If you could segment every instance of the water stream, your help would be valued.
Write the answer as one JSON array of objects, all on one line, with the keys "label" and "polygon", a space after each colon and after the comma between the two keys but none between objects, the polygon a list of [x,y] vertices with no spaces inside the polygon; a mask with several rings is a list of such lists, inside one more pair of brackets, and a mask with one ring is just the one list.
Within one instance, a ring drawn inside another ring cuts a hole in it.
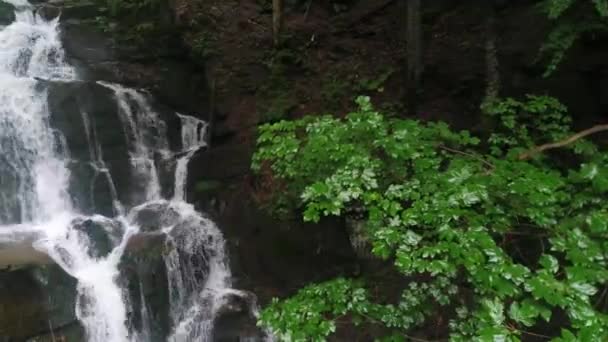
[{"label": "water stream", "polygon": [[[154,109],[147,93],[115,84],[98,82],[99,86],[112,92],[119,120],[115,124],[121,131],[128,154],[128,174],[130,187],[128,197],[122,195],[100,137],[98,121],[103,120],[81,109],[80,118],[87,147],[87,161],[77,160],[64,133],[54,127],[49,102],[48,82],[78,82],[78,74],[66,61],[61,44],[59,26],[56,20],[48,21],[34,14],[33,9],[23,0],[9,0],[16,8],[16,21],[0,30],[0,241],[12,241],[25,234],[36,237],[32,246],[48,255],[66,272],[78,281],[75,314],[86,331],[86,340],[92,342],[148,341],[150,337],[150,314],[143,292],[138,293],[139,309],[143,322],[138,328],[129,323],[129,312],[136,310],[122,282],[119,265],[125,253],[130,238],[142,232],[141,215],[151,211],[157,213],[156,230],[166,235],[164,260],[169,298],[170,331],[166,337],[166,341],[195,342],[212,340],[214,320],[223,303],[231,296],[246,296],[242,292],[231,289],[231,276],[221,231],[212,222],[186,202],[185,193],[188,162],[197,151],[205,146],[205,122],[190,116],[175,113],[180,122],[181,146],[172,149],[168,141],[167,124]],[[84,162],[93,170],[93,176],[83,186],[95,208],[95,196],[100,178],[106,184],[113,210],[112,215],[88,212],[72,192],[75,176],[71,170],[73,164]],[[160,172],[163,168],[174,170],[170,195],[164,195]],[[93,232],[100,232],[107,241],[101,245]]]}]

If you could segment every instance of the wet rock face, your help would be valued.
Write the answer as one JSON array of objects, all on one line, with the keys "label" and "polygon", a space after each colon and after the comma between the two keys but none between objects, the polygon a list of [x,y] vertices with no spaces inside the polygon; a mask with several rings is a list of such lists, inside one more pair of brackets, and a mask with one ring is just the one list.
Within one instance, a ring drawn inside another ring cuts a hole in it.
[{"label": "wet rock face", "polygon": [[42,304],[45,299],[45,294],[41,284],[34,279],[32,274],[24,270],[12,272],[0,272],[0,310],[2,319],[0,321],[0,336],[6,336],[14,338],[23,338],[28,329],[24,329],[24,325],[28,325],[31,332],[42,331],[45,325],[47,317],[46,308]]},{"label": "wet rock face", "polygon": [[[129,160],[127,143],[119,124],[118,107],[113,92],[109,89],[92,82],[47,82],[47,87],[49,107],[51,114],[51,125],[62,133],[71,160],[69,167],[72,174],[70,188],[75,203],[79,203],[82,211],[87,214],[98,213],[113,216],[111,189],[107,178],[100,175],[92,163],[97,155],[94,146],[89,146],[89,140],[95,140],[103,151],[103,156],[107,166],[117,181],[129,180]],[[129,185],[121,183],[116,185],[124,189]],[[88,117],[87,123],[83,114]],[[119,194],[124,198],[126,194]]]},{"label": "wet rock face", "polygon": [[227,294],[222,298],[221,307],[216,318],[214,328],[214,341],[219,342],[246,341],[263,341],[265,336],[256,325],[257,319],[252,314],[250,308],[257,306],[257,299],[256,295],[250,292],[240,291],[236,291]]},{"label": "wet rock face", "polygon": [[46,341],[33,338],[38,335],[44,335],[51,327],[54,332],[56,340],[62,336],[70,336],[74,338],[65,341],[83,341],[82,329],[76,319],[74,310],[75,304],[76,285],[75,281],[62,271],[58,266],[50,265],[45,267],[21,269],[13,272],[0,271],[0,341]]},{"label": "wet rock face", "polygon": [[129,245],[119,267],[121,274],[121,281],[128,293],[131,300],[131,310],[128,315],[129,323],[136,330],[141,331],[144,324],[148,324],[149,335],[146,340],[152,342],[164,342],[170,333],[169,302],[170,298],[167,286],[168,281],[166,276],[167,272],[164,261],[165,237],[162,233],[149,235],[137,236],[130,240]]},{"label": "wet rock face", "polygon": [[[82,212],[86,214],[98,213],[107,216],[114,216],[113,201],[114,194],[122,203],[129,204],[137,202],[138,198],[132,198],[133,194],[142,193],[137,191],[141,185],[133,179],[129,141],[133,139],[121,119],[121,109],[114,91],[95,82],[86,81],[76,82],[43,82],[48,94],[49,108],[51,115],[51,125],[60,132],[65,141],[61,144],[70,158],[69,168],[72,174],[70,188],[70,193]],[[175,150],[179,149],[180,133],[180,122],[175,112],[167,107],[152,101],[152,108],[166,127],[168,149]],[[135,102],[129,104],[134,115],[142,115],[142,108],[138,108]],[[171,182],[163,182],[163,193],[169,193],[172,188]],[[112,176],[114,190],[107,173],[102,171],[101,159]],[[161,166],[170,168],[172,160],[162,160]],[[157,135],[156,131],[149,134]],[[148,96],[144,92],[141,96]],[[111,193],[116,189],[116,194]]]},{"label": "wet rock face", "polygon": [[[204,68],[193,64],[189,60],[189,52],[182,46],[178,44],[181,40],[176,37],[170,39],[173,45],[157,46],[153,49],[136,47],[133,43],[119,40],[93,26],[88,19],[94,18],[98,15],[82,15],[74,7],[81,7],[78,3],[62,9],[61,20],[62,39],[67,58],[77,69],[81,78],[89,80],[103,80],[149,90],[157,101],[181,113],[195,116],[204,119],[209,119],[209,90]],[[84,7],[89,7],[85,2]]]},{"label": "wet rock face", "polygon": [[141,232],[154,232],[159,230],[164,227],[168,227],[174,224],[179,217],[179,214],[176,210],[165,203],[160,202],[158,203],[152,203],[137,211],[134,216],[134,221],[139,225]]},{"label": "wet rock face", "polygon": [[93,258],[102,258],[107,257],[110,252],[119,244],[125,231],[124,227],[117,221],[104,220],[104,222],[97,221],[92,219],[79,220],[72,223],[73,224],[72,229],[78,235],[78,239],[83,241],[85,245],[89,246],[88,254]]}]

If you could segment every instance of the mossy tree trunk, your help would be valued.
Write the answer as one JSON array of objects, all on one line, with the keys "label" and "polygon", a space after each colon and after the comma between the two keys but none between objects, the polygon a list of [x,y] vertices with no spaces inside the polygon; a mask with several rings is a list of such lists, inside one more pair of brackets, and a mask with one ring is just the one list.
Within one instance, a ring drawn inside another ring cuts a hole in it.
[{"label": "mossy tree trunk", "polygon": [[282,29],[284,18],[283,20],[284,4],[284,0],[273,0],[273,38],[274,46],[277,47],[280,45],[280,37]]}]

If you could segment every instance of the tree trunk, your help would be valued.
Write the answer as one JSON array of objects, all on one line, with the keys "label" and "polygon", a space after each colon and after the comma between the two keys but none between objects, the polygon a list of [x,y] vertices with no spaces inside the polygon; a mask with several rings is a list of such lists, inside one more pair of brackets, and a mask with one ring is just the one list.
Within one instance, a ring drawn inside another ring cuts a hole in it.
[{"label": "tree trunk", "polygon": [[409,115],[416,115],[418,102],[418,98],[417,93],[420,86],[420,81],[423,69],[422,56],[422,38],[421,0],[407,0],[406,43],[407,41],[407,73],[406,77],[407,97],[407,107]]},{"label": "tree trunk", "polygon": [[486,73],[486,84],[485,95],[483,103],[486,104],[493,102],[500,94],[500,76],[497,46],[496,17],[496,11],[493,6],[489,5],[488,11],[485,24],[485,51]]},{"label": "tree trunk", "polygon": [[280,45],[280,37],[283,24],[283,20],[284,0],[273,0],[273,36],[274,46],[277,47]]}]

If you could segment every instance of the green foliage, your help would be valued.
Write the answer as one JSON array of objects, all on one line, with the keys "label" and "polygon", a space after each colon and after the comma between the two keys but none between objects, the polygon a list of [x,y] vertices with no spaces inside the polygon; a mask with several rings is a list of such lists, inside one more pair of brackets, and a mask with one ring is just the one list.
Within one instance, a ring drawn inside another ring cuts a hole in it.
[{"label": "green foliage", "polygon": [[364,215],[367,233],[376,256],[392,261],[396,269],[408,279],[418,279],[395,303],[383,304],[367,292],[363,282],[342,279],[307,287],[290,299],[275,302],[262,312],[260,324],[270,328],[285,341],[322,341],[335,330],[335,320],[347,315],[357,321],[381,325],[395,331],[402,341],[409,329],[430,319],[429,313],[440,311],[450,314],[450,339],[454,341],[517,341],[560,312],[567,316],[568,320],[556,322],[563,330],[550,337],[557,341],[600,341],[608,339],[608,317],[596,297],[599,289],[605,288],[608,277],[606,250],[608,246],[608,206],[604,199],[608,190],[608,155],[589,142],[581,141],[564,149],[576,163],[567,165],[544,154],[531,161],[519,160],[520,153],[533,146],[571,134],[565,107],[553,98],[529,95],[524,101],[509,99],[488,104],[484,108],[495,120],[497,132],[484,142],[465,131],[455,133],[444,123],[425,123],[414,120],[390,119],[375,110],[366,96],[358,98],[359,109],[342,119],[326,116],[279,122],[261,127],[252,167],[255,172],[269,167],[274,176],[285,183],[281,193],[284,203],[303,211],[304,220],[315,222],[326,216]]},{"label": "green foliage", "polygon": [[372,91],[383,92],[384,88],[383,86],[386,81],[395,73],[395,69],[390,68],[373,78],[364,78],[358,81],[358,87],[357,87],[360,92],[368,92]]},{"label": "green foliage", "polygon": [[208,33],[202,32],[197,34],[192,41],[192,52],[196,58],[204,59],[214,54],[214,51],[212,47],[212,38]]},{"label": "green foliage", "polygon": [[147,12],[154,11],[158,9],[162,0],[106,0],[106,5],[110,16],[115,17],[126,15],[135,15],[139,14],[143,12]]},{"label": "green foliage", "polygon": [[297,106],[296,100],[291,92],[279,92],[271,99],[270,106],[263,113],[260,120],[261,123],[274,122],[285,118],[293,108]]},{"label": "green foliage", "polygon": [[[171,39],[171,32],[172,28],[168,25],[166,17],[172,15],[167,13],[168,9],[162,8],[168,5],[164,0],[95,0],[99,12],[97,16],[93,19],[93,23],[96,28],[105,33],[110,33],[120,42],[138,45],[142,47],[152,44],[157,45],[157,52],[164,42],[163,40]],[[74,4],[73,6],[80,6],[80,4]]]},{"label": "green foliage", "polygon": [[339,110],[344,108],[343,99],[348,98],[353,92],[362,94],[381,93],[384,91],[384,85],[391,76],[397,71],[393,68],[388,68],[383,71],[369,77],[364,77],[360,79],[354,75],[346,75],[335,72],[323,78],[320,91],[324,106],[330,110]]},{"label": "green foliage", "polygon": [[273,52],[266,64],[269,70],[270,74],[268,79],[258,91],[258,104],[259,122],[264,123],[275,122],[279,120],[287,118],[289,114],[297,105],[297,100],[295,88],[293,82],[288,76],[290,68],[298,65],[303,62],[301,55],[296,51],[284,48]]},{"label": "green foliage", "polygon": [[541,48],[541,56],[547,56],[549,61],[545,72],[545,76],[549,76],[556,70],[568,51],[580,37],[587,33],[604,32],[608,32],[608,0],[546,0],[542,6],[548,18],[555,22],[555,27],[550,33],[546,41]]},{"label": "green foliage", "polygon": [[431,312],[432,308],[430,298],[433,294],[443,299],[446,305],[449,301],[449,294],[453,294],[455,290],[454,286],[450,286],[444,277],[431,284],[413,282],[403,291],[399,305],[385,304],[380,304],[373,301],[370,294],[360,281],[339,278],[334,280],[306,287],[298,292],[295,296],[284,301],[274,299],[267,309],[262,312],[259,324],[271,326],[281,341],[324,341],[328,336],[336,331],[336,320],[348,314],[356,326],[368,320],[395,330],[405,330],[422,323]]},{"label": "green foliage", "polygon": [[[573,8],[577,3],[581,3],[584,1],[570,0],[547,0],[545,5],[547,14],[550,19],[556,19],[562,17],[566,11]],[[599,15],[603,17],[608,17],[608,0],[591,0],[590,2],[593,6]]]},{"label": "green foliage", "polygon": [[108,33],[112,31],[111,26],[112,28],[111,22],[107,16],[96,16],[94,20],[94,24],[96,28],[105,33]]},{"label": "green foliage", "polygon": [[200,181],[195,184],[195,191],[199,193],[205,193],[214,191],[220,188],[222,184],[220,181],[213,180],[209,180],[207,181]]},{"label": "green foliage", "polygon": [[323,101],[324,106],[332,110],[337,110],[341,108],[342,104],[340,103],[341,99],[346,98],[349,93],[351,89],[351,85],[349,81],[345,80],[344,78],[334,74],[329,76],[322,79],[323,83],[322,83],[320,91],[321,97]]},{"label": "green foliage", "polygon": [[[571,119],[567,114],[567,108],[554,98],[546,96],[527,95],[524,102],[512,98],[502,99],[497,101],[483,104],[482,111],[498,120],[498,126],[490,136],[488,142],[493,154],[499,156],[504,152],[521,153],[537,144],[555,141],[565,138],[570,132]],[[579,142],[576,146],[583,148],[584,142]]]}]

